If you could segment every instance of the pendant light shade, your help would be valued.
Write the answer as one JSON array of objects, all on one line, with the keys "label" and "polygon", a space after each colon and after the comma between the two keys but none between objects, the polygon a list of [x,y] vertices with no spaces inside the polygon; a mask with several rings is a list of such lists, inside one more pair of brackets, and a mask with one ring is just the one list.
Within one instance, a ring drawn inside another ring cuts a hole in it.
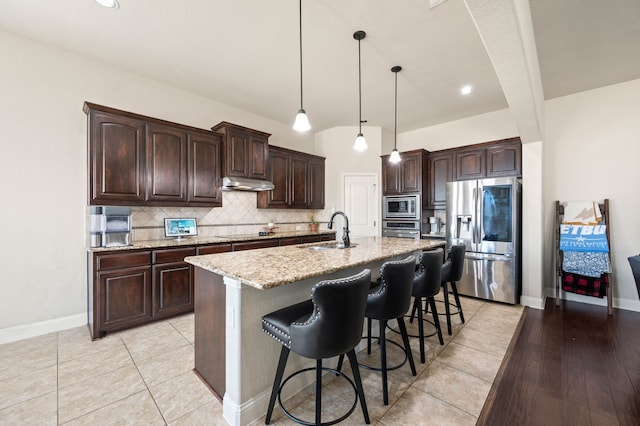
[{"label": "pendant light shade", "polygon": [[397,149],[397,76],[398,72],[402,70],[401,66],[395,66],[390,69],[395,75],[395,90],[394,101],[395,99],[394,106],[394,147],[391,153],[388,161],[391,163],[397,163],[401,161],[400,155]]},{"label": "pendant light shade", "polygon": [[353,38],[358,41],[358,64],[359,98],[359,132],[356,137],[355,143],[353,149],[357,151],[365,151],[368,147],[365,138],[362,132],[362,123],[367,121],[362,119],[362,111],[361,104],[362,106],[361,73],[361,57],[360,44],[361,40],[366,37],[366,32],[359,30],[361,31],[357,31],[353,34]]},{"label": "pendant light shade", "polygon": [[305,111],[303,107],[303,77],[302,54],[302,0],[299,0],[299,36],[300,70],[300,108],[297,113],[293,127],[294,130],[302,132],[310,130],[311,128],[308,118]]}]

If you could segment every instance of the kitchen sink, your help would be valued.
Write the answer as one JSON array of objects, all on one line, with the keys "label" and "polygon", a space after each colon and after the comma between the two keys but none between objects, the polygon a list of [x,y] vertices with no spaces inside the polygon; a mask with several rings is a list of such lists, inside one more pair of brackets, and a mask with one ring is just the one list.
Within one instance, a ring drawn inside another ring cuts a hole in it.
[{"label": "kitchen sink", "polygon": [[333,242],[328,242],[330,243],[323,244],[319,244],[311,246],[302,246],[299,248],[305,248],[318,251],[336,249],[348,249],[357,246],[357,244],[352,243],[349,247],[345,247],[343,243]]}]

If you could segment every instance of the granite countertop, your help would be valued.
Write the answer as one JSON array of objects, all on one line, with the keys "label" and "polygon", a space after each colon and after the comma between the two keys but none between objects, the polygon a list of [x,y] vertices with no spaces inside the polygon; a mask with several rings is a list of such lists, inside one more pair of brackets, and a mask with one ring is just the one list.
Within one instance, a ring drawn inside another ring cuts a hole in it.
[{"label": "granite countertop", "polygon": [[279,238],[295,237],[319,235],[336,234],[335,230],[320,230],[315,232],[302,231],[278,232],[264,236],[260,236],[256,233],[252,234],[241,234],[221,236],[201,236],[187,237],[179,239],[171,238],[165,238],[156,240],[134,241],[132,245],[127,246],[107,247],[100,247],[88,248],[87,250],[91,252],[97,252],[121,250],[146,249],[170,247],[188,246],[208,244],[261,240]]},{"label": "granite countertop", "polygon": [[351,243],[358,246],[344,249],[312,250],[310,246],[331,244],[331,242],[326,242],[268,248],[245,251],[186,257],[185,261],[206,270],[225,276],[240,280],[244,284],[259,289],[268,289],[372,262],[421,250],[444,246],[444,241],[424,239],[414,239],[379,237],[353,238]]}]

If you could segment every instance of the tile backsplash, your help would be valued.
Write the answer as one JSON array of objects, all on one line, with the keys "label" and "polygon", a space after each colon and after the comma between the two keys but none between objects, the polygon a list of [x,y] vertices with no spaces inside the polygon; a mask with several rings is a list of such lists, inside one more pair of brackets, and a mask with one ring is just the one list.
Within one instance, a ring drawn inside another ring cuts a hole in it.
[{"label": "tile backsplash", "polygon": [[278,227],[278,231],[293,231],[299,229],[305,229],[313,214],[316,221],[321,222],[321,229],[325,229],[330,215],[328,211],[322,210],[292,209],[257,209],[257,192],[235,191],[223,191],[223,207],[132,207],[132,228],[134,241],[144,241],[164,238],[164,218],[196,217],[200,236],[218,236],[256,233],[262,230],[269,222],[273,222]]}]

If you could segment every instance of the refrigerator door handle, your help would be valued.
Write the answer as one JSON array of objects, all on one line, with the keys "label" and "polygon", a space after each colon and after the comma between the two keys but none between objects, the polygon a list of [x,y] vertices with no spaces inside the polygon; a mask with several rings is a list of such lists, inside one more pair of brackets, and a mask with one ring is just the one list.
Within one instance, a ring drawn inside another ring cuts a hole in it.
[{"label": "refrigerator door handle", "polygon": [[473,253],[466,252],[465,257],[470,259],[477,260],[503,261],[510,262],[514,260],[512,255],[510,253],[500,254]]},{"label": "refrigerator door handle", "polygon": [[[477,208],[478,204],[477,193],[477,188],[473,188],[472,196],[474,209],[473,223],[472,226],[472,241],[473,245],[478,243],[477,236],[478,221]],[[478,247],[474,247],[475,250]]]}]

